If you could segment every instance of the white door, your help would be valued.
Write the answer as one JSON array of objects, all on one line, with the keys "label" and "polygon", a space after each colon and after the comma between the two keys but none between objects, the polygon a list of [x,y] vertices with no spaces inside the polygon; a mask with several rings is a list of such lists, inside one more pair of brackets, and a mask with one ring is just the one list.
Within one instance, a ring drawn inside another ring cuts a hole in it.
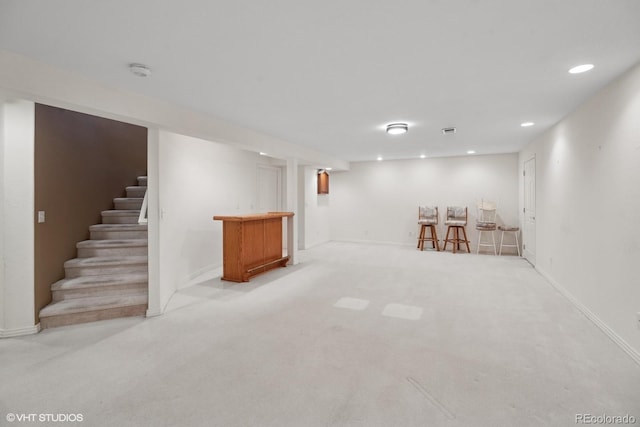
[{"label": "white door", "polygon": [[534,266],[536,262],[536,211],[535,174],[535,157],[524,163],[524,214],[523,237],[523,256]]}]

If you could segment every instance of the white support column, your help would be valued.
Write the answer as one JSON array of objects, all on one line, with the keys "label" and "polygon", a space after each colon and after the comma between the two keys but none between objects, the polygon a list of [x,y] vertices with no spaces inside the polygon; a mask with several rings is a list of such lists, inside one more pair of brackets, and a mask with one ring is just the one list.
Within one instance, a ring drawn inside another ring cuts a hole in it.
[{"label": "white support column", "polygon": [[290,264],[294,265],[298,263],[298,220],[297,216],[298,212],[298,159],[287,159],[286,178],[286,211],[294,212],[294,217],[288,221],[288,226],[287,247],[290,258]]},{"label": "white support column", "polygon": [[35,107],[33,102],[19,100],[13,101],[5,101],[0,98],[0,172],[0,194],[2,201],[0,214],[0,337],[9,337],[37,333],[40,326],[35,324],[34,255],[34,229],[35,225],[34,198],[34,165]]},{"label": "white support column", "polygon": [[146,315],[149,317],[161,315],[163,311],[161,294],[160,277],[160,238],[159,234],[160,230],[159,223],[159,130],[154,128],[148,128],[147,157],[147,188],[148,210],[147,216],[148,234],[148,309]]}]

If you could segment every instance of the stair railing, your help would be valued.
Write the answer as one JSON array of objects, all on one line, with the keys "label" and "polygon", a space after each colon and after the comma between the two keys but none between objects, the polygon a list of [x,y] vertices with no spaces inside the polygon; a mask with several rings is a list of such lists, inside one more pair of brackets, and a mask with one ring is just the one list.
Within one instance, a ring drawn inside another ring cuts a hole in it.
[{"label": "stair railing", "polygon": [[148,210],[148,191],[145,191],[145,193],[144,197],[139,216],[138,223],[141,224],[147,224],[148,222],[147,216]]}]

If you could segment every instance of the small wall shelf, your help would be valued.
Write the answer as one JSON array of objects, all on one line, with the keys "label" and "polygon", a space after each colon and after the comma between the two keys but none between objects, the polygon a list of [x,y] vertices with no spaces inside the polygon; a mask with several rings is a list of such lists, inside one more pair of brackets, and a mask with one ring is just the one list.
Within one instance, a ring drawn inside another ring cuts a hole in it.
[{"label": "small wall shelf", "polygon": [[318,171],[317,180],[317,194],[329,194],[329,174],[324,170],[320,170]]}]

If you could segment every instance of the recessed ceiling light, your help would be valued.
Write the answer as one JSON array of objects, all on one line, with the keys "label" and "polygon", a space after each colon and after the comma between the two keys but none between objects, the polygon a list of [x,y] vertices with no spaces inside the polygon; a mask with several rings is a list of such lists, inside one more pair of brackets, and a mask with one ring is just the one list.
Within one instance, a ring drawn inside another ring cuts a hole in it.
[{"label": "recessed ceiling light", "polygon": [[425,154],[421,154],[420,157],[422,159],[426,158],[426,155]]},{"label": "recessed ceiling light", "polygon": [[378,156],[377,159],[377,161],[382,161],[383,159],[383,157],[382,156]]},{"label": "recessed ceiling light", "polygon": [[267,154],[266,152],[259,152],[259,155],[264,156],[268,155]]},{"label": "recessed ceiling light", "polygon": [[325,170],[330,171],[332,170],[332,167],[326,167]]},{"label": "recessed ceiling light", "polygon": [[574,74],[582,73],[590,70],[594,68],[594,64],[584,64],[573,67],[569,71],[569,73]]},{"label": "recessed ceiling light", "polygon": [[534,125],[534,122],[523,122],[522,124],[521,122],[521,127],[529,127]]},{"label": "recessed ceiling light", "polygon": [[473,150],[469,150],[468,152],[467,150],[467,154],[474,154],[477,152]]},{"label": "recessed ceiling light", "polygon": [[386,128],[387,133],[391,134],[392,135],[397,135],[406,133],[408,130],[408,125],[405,123],[391,123],[393,124],[388,124]]},{"label": "recessed ceiling light", "polygon": [[130,64],[129,65],[129,70],[135,75],[139,77],[147,77],[151,75],[151,69],[147,66],[143,64],[137,63],[132,63]]}]

